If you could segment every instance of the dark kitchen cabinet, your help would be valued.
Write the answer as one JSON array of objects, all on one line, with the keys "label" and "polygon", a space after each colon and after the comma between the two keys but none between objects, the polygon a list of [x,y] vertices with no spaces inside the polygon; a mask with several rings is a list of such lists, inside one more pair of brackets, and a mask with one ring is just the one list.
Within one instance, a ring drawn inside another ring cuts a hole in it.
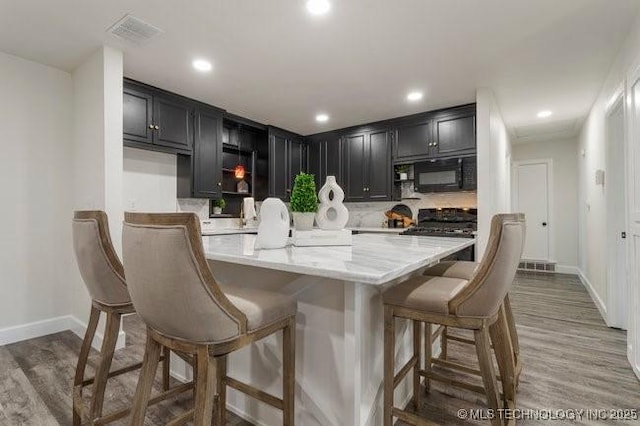
[{"label": "dark kitchen cabinet", "polygon": [[293,182],[296,175],[307,168],[307,150],[303,138],[299,135],[280,129],[273,127],[269,127],[269,196],[280,198],[288,202],[293,185]]},{"label": "dark kitchen cabinet", "polygon": [[395,131],[396,138],[395,149],[395,156],[396,160],[402,160],[428,156],[431,150],[432,134],[432,123],[430,115],[423,115],[423,116],[399,122]]},{"label": "dark kitchen cabinet", "polygon": [[469,109],[448,113],[442,113],[434,117],[433,124],[434,135],[433,142],[433,156],[462,155],[475,152],[476,148],[476,121],[475,108],[467,108]]},{"label": "dark kitchen cabinet", "polygon": [[367,129],[346,134],[343,139],[345,186],[345,201],[383,201],[392,199],[391,146],[391,136],[389,130],[385,129]]},{"label": "dark kitchen cabinet", "polygon": [[190,154],[192,150],[193,140],[194,113],[195,103],[176,95],[135,82],[126,79],[123,90],[123,139],[125,146],[173,153]]},{"label": "dark kitchen cabinet", "polygon": [[312,137],[308,139],[308,158],[309,164],[308,166],[309,172],[315,175],[316,186],[318,190],[323,186],[326,181],[327,176],[335,176],[337,183],[344,188],[343,175],[343,163],[342,136],[337,132],[331,132]]},{"label": "dark kitchen cabinet", "polygon": [[474,104],[465,106],[424,113],[398,119],[392,120],[393,132],[395,136],[394,147],[394,161],[403,163],[433,158],[460,156],[474,154],[476,150],[476,109]]},{"label": "dark kitchen cabinet", "polygon": [[195,125],[193,155],[178,155],[178,198],[203,198],[216,199],[222,197],[222,140],[223,118],[222,111],[212,108],[198,106],[195,111],[194,118]]}]

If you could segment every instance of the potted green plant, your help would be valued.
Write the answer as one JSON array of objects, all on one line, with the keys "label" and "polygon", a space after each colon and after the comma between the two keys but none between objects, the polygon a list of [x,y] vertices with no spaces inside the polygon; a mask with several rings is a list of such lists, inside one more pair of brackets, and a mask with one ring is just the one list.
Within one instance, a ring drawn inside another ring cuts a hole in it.
[{"label": "potted green plant", "polygon": [[222,210],[224,209],[226,205],[226,201],[222,198],[211,201],[213,205],[213,213],[216,214],[222,214]]},{"label": "potted green plant", "polygon": [[318,197],[317,199],[314,175],[302,172],[296,176],[290,200],[290,204],[294,222],[294,226],[296,230],[312,230],[314,221],[315,215],[318,208]]},{"label": "potted green plant", "polygon": [[408,173],[410,169],[410,165],[398,165],[400,166],[396,166],[396,173],[400,181],[406,181],[408,178]]}]

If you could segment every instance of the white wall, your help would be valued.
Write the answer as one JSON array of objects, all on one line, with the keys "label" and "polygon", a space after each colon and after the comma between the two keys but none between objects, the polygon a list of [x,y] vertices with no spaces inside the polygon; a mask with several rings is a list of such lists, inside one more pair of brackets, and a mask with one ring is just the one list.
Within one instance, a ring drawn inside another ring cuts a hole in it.
[{"label": "white wall", "polygon": [[[3,199],[0,220],[4,227],[0,245],[0,269],[2,276],[0,283],[0,345],[7,327],[18,326],[37,321],[47,320],[68,314],[70,306],[69,270],[73,267],[70,230],[71,194],[71,169],[70,165],[72,130],[72,78],[68,73],[0,52],[0,138],[3,152],[0,158],[0,179]],[[43,331],[57,331],[45,325]]]},{"label": "white wall", "polygon": [[640,17],[634,25],[626,41],[611,68],[600,93],[582,127],[579,138],[579,210],[580,214],[579,227],[579,265],[586,283],[600,308],[606,313],[607,300],[606,261],[606,178],[604,187],[595,184],[595,172],[599,169],[606,170],[606,132],[605,123],[607,110],[613,98],[623,90],[626,76],[640,66]]},{"label": "white wall", "polygon": [[[120,252],[121,224],[123,217],[122,194],[123,156],[122,133],[122,95],[123,61],[122,52],[106,47],[101,47],[91,55],[78,67],[73,71],[73,97],[74,101],[73,118],[73,155],[69,157],[74,171],[73,209],[102,209],[108,213],[111,235],[116,251]],[[87,322],[90,305],[90,298],[74,264],[76,278],[73,282],[73,296],[72,315],[81,322]]]},{"label": "white wall", "polygon": [[554,246],[555,259],[558,272],[564,272],[575,273],[578,263],[578,225],[576,219],[576,213],[578,209],[578,160],[577,139],[568,140],[553,140],[521,144],[513,144],[512,149],[512,161],[518,161],[548,159],[553,159],[553,184],[551,191],[553,210],[549,219],[553,232],[550,243]]},{"label": "white wall", "polygon": [[478,242],[476,246],[476,256],[479,261],[485,250],[489,235],[491,218],[494,214],[507,212],[511,211],[510,192],[510,171],[511,145],[510,138],[494,96],[490,89],[482,88],[477,91],[476,107],[477,111],[477,148],[478,182],[477,196],[478,204]]},{"label": "white wall", "polygon": [[177,207],[177,155],[149,151],[132,148],[124,148],[123,204],[126,211],[152,211],[159,212],[164,211],[175,212]]}]

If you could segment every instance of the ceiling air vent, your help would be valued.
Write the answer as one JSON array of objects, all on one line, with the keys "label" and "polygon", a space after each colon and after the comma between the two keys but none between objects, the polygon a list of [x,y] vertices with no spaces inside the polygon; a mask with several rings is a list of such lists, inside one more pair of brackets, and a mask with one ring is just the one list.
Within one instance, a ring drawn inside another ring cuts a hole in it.
[{"label": "ceiling air vent", "polygon": [[141,44],[145,43],[152,38],[162,33],[162,30],[142,20],[131,15],[127,14],[106,31],[119,38],[137,44]]}]

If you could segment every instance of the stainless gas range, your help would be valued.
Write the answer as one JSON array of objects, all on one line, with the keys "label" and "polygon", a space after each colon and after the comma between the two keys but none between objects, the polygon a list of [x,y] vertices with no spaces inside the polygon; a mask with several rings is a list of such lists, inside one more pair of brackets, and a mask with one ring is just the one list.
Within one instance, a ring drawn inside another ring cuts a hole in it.
[{"label": "stainless gas range", "polygon": [[[406,230],[400,235],[430,236],[435,237],[475,238],[475,233],[477,229],[477,209],[455,208],[431,208],[429,209],[419,209],[417,225]],[[475,245],[451,256],[449,260],[475,260]]]}]

